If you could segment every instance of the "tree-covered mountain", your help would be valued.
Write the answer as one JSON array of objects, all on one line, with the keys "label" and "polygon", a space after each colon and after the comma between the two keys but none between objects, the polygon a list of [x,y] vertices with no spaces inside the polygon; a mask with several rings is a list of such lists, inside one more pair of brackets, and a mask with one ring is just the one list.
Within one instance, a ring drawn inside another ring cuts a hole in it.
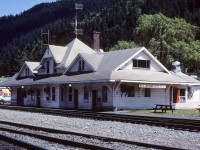
[{"label": "tree-covered mountain", "polygon": [[[46,47],[47,46],[42,46],[43,41],[41,37],[41,29],[44,31],[50,30],[50,44],[61,45],[65,45],[74,38],[73,27],[70,23],[74,21],[75,10],[74,5],[76,3],[81,3],[84,5],[84,9],[78,14],[80,25],[84,30],[84,34],[78,37],[90,46],[92,45],[92,35],[94,30],[101,32],[101,48],[108,50],[120,41],[134,41],[136,38],[136,28],[138,19],[141,15],[148,14],[157,14],[161,13],[170,18],[184,18],[189,23],[200,27],[200,0],[124,0],[60,0],[52,3],[44,3],[37,5],[30,9],[16,16],[8,16],[0,17],[0,51],[1,55],[0,66],[0,75],[12,75],[17,72],[22,64],[25,60],[36,61],[40,60]],[[200,39],[199,32],[197,32],[196,40]]]}]

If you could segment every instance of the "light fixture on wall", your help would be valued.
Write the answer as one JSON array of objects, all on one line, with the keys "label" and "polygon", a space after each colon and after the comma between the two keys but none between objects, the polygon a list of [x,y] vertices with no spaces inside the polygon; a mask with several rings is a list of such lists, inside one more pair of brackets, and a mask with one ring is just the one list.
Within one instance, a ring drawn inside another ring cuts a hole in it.
[{"label": "light fixture on wall", "polygon": [[22,90],[24,87],[25,86],[21,86]]},{"label": "light fixture on wall", "polygon": [[69,84],[69,87],[72,87],[72,84]]}]

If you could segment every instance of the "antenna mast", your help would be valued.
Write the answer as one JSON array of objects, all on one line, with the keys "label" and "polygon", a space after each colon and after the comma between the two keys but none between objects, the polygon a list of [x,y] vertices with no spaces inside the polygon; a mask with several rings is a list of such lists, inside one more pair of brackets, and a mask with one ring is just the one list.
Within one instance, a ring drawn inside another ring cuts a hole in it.
[{"label": "antenna mast", "polygon": [[76,37],[76,39],[78,34],[81,35],[83,34],[83,30],[81,29],[76,28],[78,27],[78,20],[77,22],[78,18],[78,10],[82,10],[83,8],[83,4],[79,4],[75,3],[76,16],[75,17],[75,32],[74,30]]},{"label": "antenna mast", "polygon": [[[41,37],[43,38],[44,35],[48,36],[47,37],[47,43],[42,44],[44,45],[47,45],[48,46],[50,42],[50,38],[49,29],[47,32],[43,32],[41,28]],[[44,40],[44,42],[45,42],[45,41]]]}]

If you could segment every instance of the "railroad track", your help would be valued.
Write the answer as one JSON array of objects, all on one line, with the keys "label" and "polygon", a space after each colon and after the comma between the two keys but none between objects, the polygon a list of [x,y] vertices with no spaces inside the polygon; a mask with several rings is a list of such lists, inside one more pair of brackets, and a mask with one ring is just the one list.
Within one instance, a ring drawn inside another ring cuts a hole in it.
[{"label": "railroad track", "polygon": [[[0,131],[7,132],[13,134],[16,138],[16,134],[22,136],[28,136],[32,138],[35,138],[53,143],[59,144],[67,146],[76,147],[84,149],[101,150],[122,149],[146,149],[153,148],[151,149],[176,150],[181,150],[183,149],[160,145],[145,143],[133,141],[129,141],[120,139],[108,138],[109,137],[96,136],[88,134],[84,134],[75,132],[69,132],[67,131],[48,128],[34,126],[22,124],[3,121],[0,121]],[[31,145],[33,147],[28,147],[29,145],[24,148],[31,149],[47,149],[40,146]],[[28,143],[23,141],[17,140],[20,142],[24,143]],[[38,148],[34,148],[34,146],[36,147]]]},{"label": "railroad track", "polygon": [[[37,149],[38,150],[46,150],[44,148],[31,144],[27,142],[21,141],[14,138],[2,135],[0,135],[0,139],[5,142],[13,144],[13,149],[26,148],[24,149],[35,150]],[[16,147],[17,146],[19,147]]]},{"label": "railroad track", "polygon": [[98,120],[115,121],[130,123],[139,124],[144,124],[156,126],[160,126],[180,130],[199,131],[200,131],[200,120],[189,119],[175,118],[158,117],[148,116],[127,115],[117,114],[100,113],[88,111],[69,110],[59,109],[39,108],[29,107],[9,106],[0,106],[0,109],[7,109],[24,111],[33,112],[38,112],[47,114],[52,115],[66,116],[70,117],[74,117],[90,119]]}]

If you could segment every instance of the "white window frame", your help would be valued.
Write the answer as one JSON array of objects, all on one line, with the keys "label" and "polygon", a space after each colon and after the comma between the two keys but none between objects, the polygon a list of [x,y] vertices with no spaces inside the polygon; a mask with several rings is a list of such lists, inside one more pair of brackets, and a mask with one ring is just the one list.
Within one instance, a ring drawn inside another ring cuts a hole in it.
[{"label": "white window frame", "polygon": [[29,70],[27,67],[25,70],[25,75],[28,76],[29,76],[30,71]]},{"label": "white window frame", "polygon": [[79,60],[78,71],[84,71],[85,69],[85,64],[84,60]]}]

